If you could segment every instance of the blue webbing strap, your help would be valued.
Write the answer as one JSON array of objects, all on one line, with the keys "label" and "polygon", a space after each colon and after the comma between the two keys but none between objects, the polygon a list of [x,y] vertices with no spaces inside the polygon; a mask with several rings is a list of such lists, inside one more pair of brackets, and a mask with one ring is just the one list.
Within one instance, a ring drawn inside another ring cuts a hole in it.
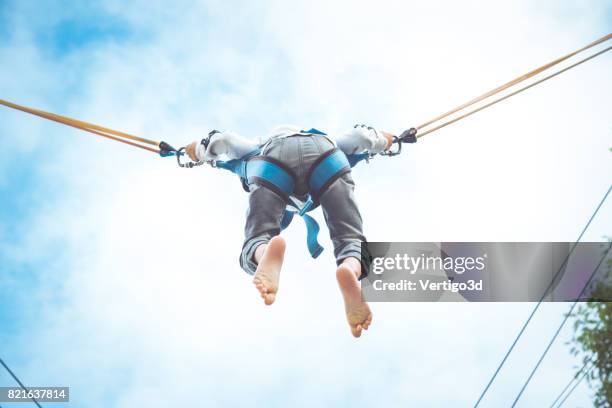
[{"label": "blue webbing strap", "polygon": [[280,166],[277,164],[263,158],[258,157],[246,161],[246,178],[249,183],[256,181],[265,181],[278,189],[288,197],[293,193],[294,187],[294,181],[293,176]]},{"label": "blue webbing strap", "polygon": [[307,231],[307,243],[308,249],[310,253],[313,258],[317,258],[321,253],[323,251],[323,247],[319,244],[317,239],[320,228],[318,224],[314,218],[307,214],[303,214],[302,217],[306,225]]},{"label": "blue webbing strap", "polygon": [[327,134],[317,129],[313,128],[310,129],[306,131],[302,130],[301,129],[301,133],[303,133],[319,135],[327,136]]},{"label": "blue webbing strap", "polygon": [[314,203],[311,196],[309,194],[307,200],[303,205],[299,211],[299,215],[302,216],[309,211],[313,209],[313,207]]},{"label": "blue webbing strap", "polygon": [[346,156],[350,166],[352,168],[357,164],[363,160],[367,160],[366,161],[370,158],[370,154],[368,152],[364,152],[362,153],[358,153],[347,155]]},{"label": "blue webbing strap", "polygon": [[238,159],[223,161],[216,161],[215,164],[216,167],[231,171],[240,177],[243,178],[245,174],[242,168],[246,160]]},{"label": "blue webbing strap", "polygon": [[[293,177],[284,169],[273,162],[262,159],[249,160],[259,154],[260,150],[256,150],[240,159],[216,162],[216,167],[231,171],[248,182],[263,180],[275,187],[289,197],[293,193],[294,183]],[[345,155],[341,150],[337,150],[321,161],[312,172],[309,182],[310,189],[320,196],[321,188],[325,188],[327,183],[339,173],[349,167],[353,167],[361,161],[369,157],[368,153]],[[297,212],[285,209],[280,225],[281,230],[287,229],[296,214],[300,215],[305,223],[307,231],[307,246],[311,256],[316,259],[324,249],[318,242],[318,235],[320,228],[315,219],[305,213],[313,209],[314,204],[311,196]],[[309,129],[306,133],[324,135],[326,134],[315,129]]]},{"label": "blue webbing strap", "polygon": [[[290,203],[283,215],[281,222],[281,231],[288,227],[295,215],[301,216],[305,224],[307,231],[307,245],[309,252],[313,258],[317,258],[323,250],[323,248],[318,242],[318,234],[320,231],[320,227],[314,218],[305,213],[311,210],[313,205],[313,201],[309,196],[307,201],[301,207],[297,199],[291,198]],[[292,206],[297,210],[290,209]]]},{"label": "blue webbing strap", "polygon": [[[244,159],[240,159],[216,162],[217,167],[231,171],[249,182],[258,181],[264,181],[273,186],[288,197],[293,193],[294,185],[293,177],[284,169],[278,165],[270,161],[263,159],[248,160],[255,155],[251,155]],[[296,214],[300,215],[305,223],[307,231],[307,246],[310,253],[313,258],[317,258],[324,249],[318,242],[318,235],[320,228],[315,219],[304,213],[312,208],[312,200],[309,199],[298,212],[285,209],[280,225],[281,230],[287,229]]]},{"label": "blue webbing strap", "polygon": [[246,171],[247,163],[249,159],[260,154],[260,149],[255,149],[241,158],[240,159],[236,159],[224,161],[219,160],[215,162],[215,166],[223,169],[228,170],[238,175],[241,179],[246,179]]},{"label": "blue webbing strap", "polygon": [[330,182],[342,172],[351,168],[346,155],[341,151],[337,149],[330,154],[318,163],[315,168],[311,171],[309,181],[308,179],[310,191],[317,197],[319,197],[325,188],[328,187]]},{"label": "blue webbing strap", "polygon": [[292,211],[286,210],[285,210],[283,214],[283,218],[282,218],[280,227],[282,231],[283,230],[286,229],[290,224],[293,219],[293,218],[296,213]]}]

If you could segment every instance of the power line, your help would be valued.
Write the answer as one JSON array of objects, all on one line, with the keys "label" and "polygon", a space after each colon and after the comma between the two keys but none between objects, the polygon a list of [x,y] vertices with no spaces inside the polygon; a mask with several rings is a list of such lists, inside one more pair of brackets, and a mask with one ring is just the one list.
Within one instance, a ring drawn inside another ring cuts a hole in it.
[{"label": "power line", "polygon": [[568,383],[559,394],[557,397],[550,406],[549,408],[554,408],[558,401],[562,398],[565,393],[583,372],[587,366],[591,361],[590,359],[587,359],[584,363],[582,367],[571,379]]},{"label": "power line", "polygon": [[529,316],[521,328],[519,332],[501,361],[473,407],[477,408],[486,394],[510,355],[532,319],[544,300],[556,279],[565,266],[577,245],[582,238],[588,228],[598,212],[603,205],[612,189],[612,185],[611,185],[582,230],[576,241],[571,248],[567,256],[554,276]]},{"label": "power line", "polygon": [[516,407],[515,406],[533,377],[535,373],[562,329],[569,318],[573,310],[582,297],[585,291],[589,286],[594,276],[612,248],[612,243],[609,243],[607,249],[585,284],[576,299],[572,304],[568,313],[567,313],[556,331],[536,364],[513,402],[512,407]]},{"label": "power line", "polygon": [[594,364],[588,371],[585,371],[581,378],[578,380],[559,404],[556,408],[561,408],[564,403],[567,399],[582,381],[594,368]]},{"label": "power line", "polygon": [[[19,385],[27,394],[29,391],[19,379],[8,366],[0,357],[0,363],[7,371]],[[35,398],[31,398],[31,400],[38,406],[36,407],[43,408]]]}]

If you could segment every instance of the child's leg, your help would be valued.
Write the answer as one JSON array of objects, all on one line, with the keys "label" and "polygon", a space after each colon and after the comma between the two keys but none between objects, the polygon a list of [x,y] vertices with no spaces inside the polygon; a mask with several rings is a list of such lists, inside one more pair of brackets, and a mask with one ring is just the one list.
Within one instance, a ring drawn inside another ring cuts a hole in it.
[{"label": "child's leg", "polygon": [[280,273],[284,257],[285,245],[284,239],[279,235],[272,238],[268,244],[262,244],[258,246],[255,252],[255,260],[258,264],[258,266],[253,281],[266,305],[270,305],[274,302],[278,288]]},{"label": "child's leg", "polygon": [[253,185],[249,196],[249,208],[247,213],[245,231],[245,240],[240,259],[241,267],[248,273],[254,275],[253,282],[263,298],[265,303],[269,305],[273,303],[278,289],[279,276],[284,254],[285,246],[284,240],[279,236],[280,230],[280,221],[285,208],[285,202],[275,193],[264,187]]},{"label": "child's leg", "polygon": [[367,275],[368,270],[362,270],[361,259],[361,242],[366,240],[362,230],[362,219],[353,193],[354,184],[350,173],[343,176],[332,184],[320,199],[321,205],[334,247],[334,252],[338,266],[336,275],[344,300],[347,319],[353,335],[359,337],[363,329],[368,329],[372,319],[372,314],[367,304],[362,298],[361,290],[358,280]]},{"label": "child's leg", "polygon": [[362,329],[368,330],[372,320],[372,314],[367,303],[362,298],[361,288],[358,281],[361,274],[361,261],[353,257],[349,257],[344,259],[337,269],[336,274],[337,279],[344,301],[347,320],[350,326],[352,334],[356,337],[360,337]]}]

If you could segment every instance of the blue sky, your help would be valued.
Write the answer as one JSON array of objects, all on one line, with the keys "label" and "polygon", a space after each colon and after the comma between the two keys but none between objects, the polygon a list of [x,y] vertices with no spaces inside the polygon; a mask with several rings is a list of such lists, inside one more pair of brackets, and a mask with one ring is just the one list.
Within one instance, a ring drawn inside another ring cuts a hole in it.
[{"label": "blue sky", "polygon": [[[237,264],[246,199],[235,179],[206,169],[186,173],[167,161],[6,109],[0,113],[0,180],[0,343],[3,357],[28,384],[72,386],[74,406],[305,405],[470,406],[529,311],[529,304],[375,304],[373,329],[357,342],[349,336],[335,284],[330,246],[316,263],[303,252],[303,231],[295,226],[286,232],[289,246],[278,304],[266,310]],[[334,2],[172,2],[87,2],[0,2],[0,97],[178,145],[200,138],[212,128],[232,129],[255,138],[279,122],[339,131],[359,121],[398,131],[604,34],[610,27],[610,7],[603,1],[489,2],[469,1],[458,4],[441,0],[425,3],[385,1],[374,3]],[[356,171],[357,191],[369,239],[384,241],[573,240],[610,183],[610,58],[609,54],[510,101],[425,139],[398,159],[380,160]],[[512,398],[567,306],[546,304],[483,406],[498,406]],[[577,361],[569,356],[566,330],[525,395],[524,406],[541,406],[552,401],[571,376]],[[598,240],[610,231],[612,207],[606,204],[585,239]],[[587,406],[589,391],[582,386],[568,403]],[[387,210],[398,203],[410,209],[398,222]],[[0,372],[0,385],[12,385],[6,373]]]}]

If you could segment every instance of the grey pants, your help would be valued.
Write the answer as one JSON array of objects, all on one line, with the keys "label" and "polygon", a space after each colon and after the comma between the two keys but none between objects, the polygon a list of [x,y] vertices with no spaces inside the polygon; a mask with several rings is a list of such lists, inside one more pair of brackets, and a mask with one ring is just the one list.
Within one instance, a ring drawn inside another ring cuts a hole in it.
[{"label": "grey pants", "polygon": [[[362,230],[362,219],[354,197],[354,183],[350,173],[347,173],[333,183],[322,195],[319,200],[334,248],[334,254],[338,265],[349,255],[361,260],[361,242],[365,240]],[[280,224],[286,205],[285,200],[269,189],[258,185],[250,185],[249,206],[246,217],[245,238],[240,259],[240,265],[248,274],[254,274],[258,265],[254,262],[254,252],[259,245],[266,243],[274,236],[280,234]],[[263,149],[262,154],[279,160],[289,167],[296,176],[294,195],[302,199],[308,192],[307,173],[314,161],[322,154],[334,147],[333,143],[322,135],[295,135],[270,141]],[[362,277],[367,275],[364,269]]]}]

